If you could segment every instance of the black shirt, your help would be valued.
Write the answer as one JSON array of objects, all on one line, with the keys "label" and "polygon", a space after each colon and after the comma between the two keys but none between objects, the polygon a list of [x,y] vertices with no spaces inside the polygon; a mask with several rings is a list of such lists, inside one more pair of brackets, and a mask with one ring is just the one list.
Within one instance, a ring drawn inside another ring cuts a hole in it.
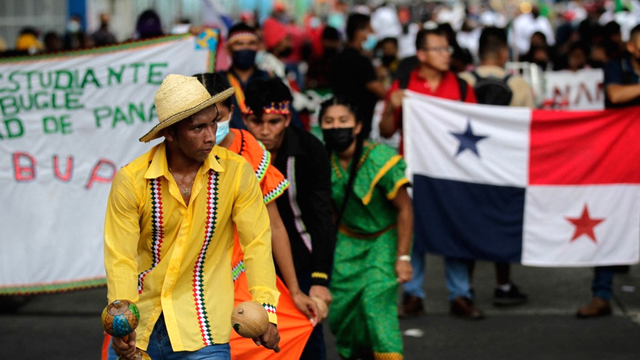
[{"label": "black shirt", "polygon": [[628,102],[617,104],[611,103],[606,94],[606,90],[607,86],[612,84],[625,85],[632,85],[640,83],[640,78],[634,69],[629,58],[627,57],[621,59],[608,62],[603,68],[604,74],[604,81],[603,85],[605,90],[605,108],[617,108],[640,105],[640,96]]},{"label": "black shirt", "polygon": [[285,131],[283,142],[273,162],[274,166],[283,173],[290,183],[288,190],[276,200],[278,210],[289,235],[296,273],[298,277],[311,276],[311,285],[328,285],[328,280],[332,267],[335,238],[332,221],[331,192],[331,170],[328,155],[323,145],[315,136],[302,130],[289,126]]},{"label": "black shirt", "polygon": [[366,84],[377,79],[376,73],[370,59],[364,56],[355,48],[347,47],[335,58],[331,69],[330,78],[334,95],[339,96],[345,96],[353,100],[358,109],[358,115],[363,124],[362,135],[367,138],[371,129],[371,124],[375,106],[378,99],[375,95],[366,89]]}]

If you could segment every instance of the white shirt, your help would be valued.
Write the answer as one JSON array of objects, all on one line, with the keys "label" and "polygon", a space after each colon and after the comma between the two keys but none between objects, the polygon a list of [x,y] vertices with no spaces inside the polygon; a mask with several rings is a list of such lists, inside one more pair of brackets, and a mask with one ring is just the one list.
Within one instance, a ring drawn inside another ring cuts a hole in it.
[{"label": "white shirt", "polygon": [[537,32],[541,32],[546,36],[547,44],[551,46],[555,45],[555,39],[553,30],[549,21],[545,16],[539,16],[534,19],[533,15],[529,13],[519,15],[514,21],[512,29],[512,37],[518,50],[519,54],[525,54],[529,51],[531,35]]}]

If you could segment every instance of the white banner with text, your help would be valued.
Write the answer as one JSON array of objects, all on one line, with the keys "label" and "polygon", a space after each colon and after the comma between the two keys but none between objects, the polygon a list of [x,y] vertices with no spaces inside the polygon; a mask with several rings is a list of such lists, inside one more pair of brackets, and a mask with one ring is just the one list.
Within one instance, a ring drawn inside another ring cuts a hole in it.
[{"label": "white banner with text", "polygon": [[189,75],[207,71],[211,65],[211,51],[199,47],[193,36],[174,36],[147,41],[50,56],[3,59],[0,63],[0,189],[3,201],[0,213],[0,295],[26,294],[67,290],[104,284],[103,231],[105,208],[111,180],[119,168],[152,147],[137,140],[158,122],[153,100],[156,91],[163,79],[170,73]]}]

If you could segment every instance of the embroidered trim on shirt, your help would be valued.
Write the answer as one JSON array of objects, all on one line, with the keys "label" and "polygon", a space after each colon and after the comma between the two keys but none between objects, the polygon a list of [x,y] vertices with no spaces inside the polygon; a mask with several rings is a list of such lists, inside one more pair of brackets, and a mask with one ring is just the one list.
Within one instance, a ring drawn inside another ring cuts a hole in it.
[{"label": "embroidered trim on shirt", "polygon": [[358,165],[358,170],[368,158],[371,152],[379,145],[378,143],[374,143],[369,146],[361,157],[359,162]]},{"label": "embroidered trim on shirt", "polygon": [[240,260],[232,269],[232,274],[234,283],[240,276],[244,271],[245,273],[245,268],[243,260]]},{"label": "embroidered trim on shirt", "polygon": [[244,131],[240,130],[239,132],[241,137],[241,142],[240,149],[238,152],[238,154],[242,156],[242,154],[245,148],[245,136]]},{"label": "embroidered trim on shirt", "polygon": [[331,156],[331,164],[334,171],[338,179],[342,178],[340,171],[338,167],[338,164],[336,163],[335,154],[332,153]]},{"label": "embroidered trim on shirt", "polygon": [[277,186],[266,194],[263,198],[264,205],[269,203],[280,196],[289,186],[290,185],[287,179],[283,179]]},{"label": "embroidered trim on shirt", "polygon": [[384,360],[403,360],[403,355],[400,353],[386,353],[374,352],[374,357],[375,359]]},{"label": "embroidered trim on shirt", "polygon": [[266,303],[263,303],[262,305],[268,313],[276,314],[276,307],[274,305]]},{"label": "embroidered trim on shirt", "polygon": [[214,344],[211,334],[210,325],[203,295],[203,283],[204,277],[203,270],[205,262],[207,250],[215,230],[218,200],[217,196],[218,186],[218,174],[210,169],[207,190],[208,190],[207,199],[207,208],[205,232],[205,239],[194,267],[193,286],[193,292],[198,320],[203,342],[206,347]]},{"label": "embroidered trim on shirt", "polygon": [[[358,169],[361,169],[360,168],[367,159],[370,154],[379,144],[375,143],[368,147],[362,155],[358,164]],[[335,173],[338,178],[342,178],[341,171],[340,173],[338,162],[337,164],[336,158],[336,154],[332,152],[331,156],[330,161],[331,159],[331,164]]]},{"label": "embroidered trim on shirt", "polygon": [[405,185],[410,184],[409,180],[406,178],[402,178],[396,182],[393,188],[387,195],[387,199],[392,200],[394,200],[400,188]]},{"label": "embroidered trim on shirt", "polygon": [[312,278],[318,278],[328,280],[328,275],[326,273],[320,272],[313,272],[311,275]]},{"label": "embroidered trim on shirt", "polygon": [[161,186],[161,180],[157,178],[155,179],[151,179],[149,183],[151,194],[151,224],[152,228],[151,233],[151,244],[152,264],[150,268],[140,273],[138,277],[138,293],[141,294],[144,288],[144,279],[148,273],[152,271],[159,263],[161,259],[160,255],[164,234],[163,212]]},{"label": "embroidered trim on shirt", "polygon": [[255,172],[257,177],[259,181],[262,181],[266,173],[268,167],[270,163],[270,152],[266,149],[262,143],[258,141],[258,142],[263,150],[263,155],[259,164]]},{"label": "embroidered trim on shirt", "polygon": [[287,178],[290,184],[288,193],[289,195],[289,201],[292,212],[294,216],[294,223],[298,232],[309,252],[312,252],[312,244],[310,236],[302,219],[301,215],[301,211],[297,202],[297,195],[295,177],[295,157],[291,156],[287,160]]},{"label": "embroidered trim on shirt", "polygon": [[395,155],[385,163],[375,176],[366,195],[362,198],[362,202],[365,206],[368,205],[371,200],[374,189],[380,179],[394,166],[403,158],[399,155]]}]

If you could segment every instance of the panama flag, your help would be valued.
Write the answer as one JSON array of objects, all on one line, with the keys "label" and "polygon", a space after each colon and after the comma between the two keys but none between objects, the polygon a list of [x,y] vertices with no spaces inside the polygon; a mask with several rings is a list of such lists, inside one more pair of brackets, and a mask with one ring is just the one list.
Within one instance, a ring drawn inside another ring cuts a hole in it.
[{"label": "panama flag", "polygon": [[408,91],[403,104],[405,151],[409,174],[413,179],[413,192],[415,219],[415,249],[453,257],[512,262],[535,266],[581,266],[633,264],[639,262],[640,234],[640,108],[602,111],[554,111],[469,104],[420,95]]}]

